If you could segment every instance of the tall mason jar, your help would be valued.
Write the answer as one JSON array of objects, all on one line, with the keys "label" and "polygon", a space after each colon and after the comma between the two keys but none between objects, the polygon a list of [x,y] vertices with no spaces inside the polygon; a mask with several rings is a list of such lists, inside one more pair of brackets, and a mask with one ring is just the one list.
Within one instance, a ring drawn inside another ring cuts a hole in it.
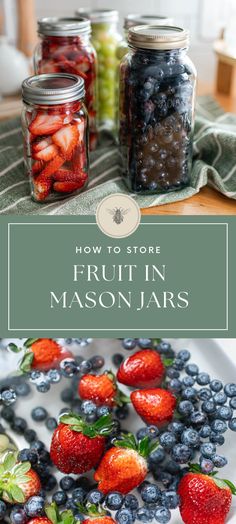
[{"label": "tall mason jar", "polygon": [[191,175],[195,93],[196,77],[196,69],[187,54],[189,42],[189,32],[179,27],[146,25],[130,28],[128,37],[130,52],[122,59],[120,67],[120,115],[119,138],[123,177],[129,189],[134,192],[143,193],[164,193],[180,189],[189,184]]},{"label": "tall mason jar", "polygon": [[92,41],[97,53],[98,59],[98,93],[99,105],[98,109],[99,115],[99,124],[109,129],[114,130],[116,119],[116,104],[117,82],[117,69],[118,65],[117,48],[121,40],[121,36],[118,31],[117,27],[119,18],[118,11],[106,9],[88,10],[81,8],[76,13],[90,19],[92,26]]},{"label": "tall mason jar", "polygon": [[81,17],[79,18],[43,18],[38,21],[38,32],[41,40],[35,51],[34,60],[35,74],[50,73],[67,73],[81,76],[84,79],[86,92],[85,99],[89,117],[90,133],[90,151],[96,148],[97,140],[97,59],[95,50],[90,41],[91,33],[91,22]]},{"label": "tall mason jar", "polygon": [[44,74],[31,77],[25,80],[22,85],[23,108],[22,115],[22,125],[24,141],[24,153],[26,172],[29,178],[32,198],[38,202],[46,202],[55,201],[80,192],[85,188],[88,182],[88,171],[89,167],[88,154],[88,122],[87,111],[84,104],[85,89],[83,78],[74,75],[53,73],[55,74]]}]

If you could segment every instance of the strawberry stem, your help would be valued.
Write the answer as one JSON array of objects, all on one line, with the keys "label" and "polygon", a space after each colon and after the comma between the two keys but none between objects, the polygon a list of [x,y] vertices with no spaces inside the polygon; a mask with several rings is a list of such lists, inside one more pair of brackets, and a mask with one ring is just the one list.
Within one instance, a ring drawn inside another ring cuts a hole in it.
[{"label": "strawberry stem", "polygon": [[159,444],[159,442],[158,441],[152,442],[151,443],[149,437],[144,437],[141,441],[137,441],[132,433],[127,433],[129,434],[121,434],[121,436],[113,441],[113,445],[116,447],[120,447],[130,449],[137,451],[138,454],[144,458],[147,458],[151,452],[158,448]]},{"label": "strawberry stem", "polygon": [[92,424],[90,424],[85,421],[79,416],[72,413],[60,417],[60,422],[69,426],[72,431],[80,432],[87,436],[91,438],[98,436],[109,436],[113,429],[114,423],[111,414],[105,415],[101,417]]}]

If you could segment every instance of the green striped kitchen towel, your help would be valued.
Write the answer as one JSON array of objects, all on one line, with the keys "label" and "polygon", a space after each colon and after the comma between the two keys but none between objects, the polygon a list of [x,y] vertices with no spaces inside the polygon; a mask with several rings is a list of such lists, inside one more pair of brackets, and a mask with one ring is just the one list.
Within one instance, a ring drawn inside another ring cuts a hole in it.
[{"label": "green striped kitchen towel", "polygon": [[[32,202],[29,192],[29,183],[24,173],[22,135],[21,137],[20,119],[12,119],[0,124],[0,214],[74,215],[83,214],[94,214],[101,199],[110,194],[118,192],[129,193],[120,177],[117,148],[108,135],[103,134],[102,144],[91,156],[91,173],[89,185],[84,192],[76,196],[72,196],[62,201],[47,204]],[[150,207],[183,200],[190,197],[199,192],[202,187],[208,184],[228,197],[236,199],[236,115],[224,113],[211,96],[198,98],[197,106],[194,139],[194,158],[191,181],[189,186],[179,191],[161,195],[132,195],[141,207]]]}]

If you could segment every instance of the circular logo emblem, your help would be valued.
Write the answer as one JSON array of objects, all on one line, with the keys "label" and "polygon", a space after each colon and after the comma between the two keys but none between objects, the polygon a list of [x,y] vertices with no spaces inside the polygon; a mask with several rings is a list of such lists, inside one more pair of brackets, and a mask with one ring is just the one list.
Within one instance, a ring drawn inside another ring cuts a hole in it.
[{"label": "circular logo emblem", "polygon": [[123,238],[132,234],[138,227],[141,219],[141,215],[139,207],[133,198],[124,194],[117,193],[106,197],[101,201],[97,208],[96,217],[97,224],[103,233],[114,238]]}]

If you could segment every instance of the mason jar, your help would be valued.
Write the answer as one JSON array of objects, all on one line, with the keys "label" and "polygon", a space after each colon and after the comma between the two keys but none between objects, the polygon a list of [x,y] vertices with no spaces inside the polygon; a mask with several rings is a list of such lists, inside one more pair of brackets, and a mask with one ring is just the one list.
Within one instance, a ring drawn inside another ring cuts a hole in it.
[{"label": "mason jar", "polygon": [[130,14],[125,17],[124,22],[123,31],[124,29],[123,38],[119,44],[117,50],[117,57],[119,61],[122,59],[125,54],[129,52],[128,39],[128,32],[130,28],[135,26],[142,25],[158,25],[165,26],[173,24],[173,19],[168,17],[162,16],[153,15],[139,14]]},{"label": "mason jar", "polygon": [[35,74],[50,73],[67,73],[81,76],[84,79],[86,92],[85,99],[89,117],[90,138],[90,150],[94,150],[97,142],[97,59],[95,50],[90,41],[91,31],[91,22],[81,17],[79,18],[43,18],[38,21],[38,33],[41,40],[35,51],[34,60]]},{"label": "mason jar", "polygon": [[116,114],[117,73],[118,62],[117,53],[117,48],[121,38],[117,28],[119,18],[118,11],[106,9],[88,10],[85,8],[80,8],[77,13],[90,19],[92,26],[92,41],[97,53],[98,59],[98,96],[99,104],[98,108],[99,116],[99,124],[109,129],[113,130],[115,126]]},{"label": "mason jar", "polygon": [[44,202],[55,201],[80,192],[87,186],[89,165],[88,156],[88,122],[87,111],[84,104],[85,88],[83,79],[76,75],[53,73],[55,74],[44,74],[30,77],[23,82],[22,87],[23,106],[22,117],[22,123],[24,142],[24,154],[26,171],[30,182],[32,198],[38,202]]},{"label": "mason jar", "polygon": [[179,27],[167,26],[153,26],[147,25],[130,28],[128,40],[130,51],[121,61],[120,70],[120,115],[119,138],[123,177],[129,189],[133,192],[146,193],[164,193],[180,189],[188,185],[191,177],[192,151],[196,74],[195,68],[187,54],[189,42],[189,32]]}]

